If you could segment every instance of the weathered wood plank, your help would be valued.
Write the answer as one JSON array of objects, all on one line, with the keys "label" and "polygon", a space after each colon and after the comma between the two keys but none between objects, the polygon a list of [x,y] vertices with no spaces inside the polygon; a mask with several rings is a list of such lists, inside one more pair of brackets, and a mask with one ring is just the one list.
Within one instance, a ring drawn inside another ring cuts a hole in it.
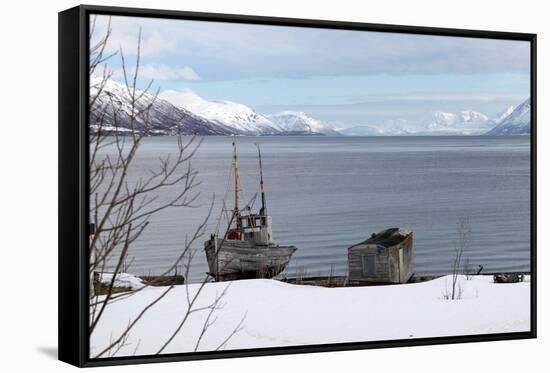
[{"label": "weathered wood plank", "polygon": [[292,255],[297,249],[295,246],[286,246],[272,245],[258,246],[246,241],[230,240],[224,240],[218,239],[217,245],[218,249],[217,254],[214,243],[211,239],[204,244],[210,272],[219,281],[231,280],[247,278],[271,278],[277,275],[285,269],[289,262]]},{"label": "weathered wood plank", "polygon": [[[372,236],[366,241],[353,246],[348,249],[348,259],[349,279],[355,281],[361,281],[399,283],[407,282],[412,276],[414,271],[413,233],[408,231],[395,228],[380,232]],[[370,275],[364,274],[363,261],[364,256],[374,256],[374,274]],[[391,246],[384,246],[385,243],[391,243]]]}]

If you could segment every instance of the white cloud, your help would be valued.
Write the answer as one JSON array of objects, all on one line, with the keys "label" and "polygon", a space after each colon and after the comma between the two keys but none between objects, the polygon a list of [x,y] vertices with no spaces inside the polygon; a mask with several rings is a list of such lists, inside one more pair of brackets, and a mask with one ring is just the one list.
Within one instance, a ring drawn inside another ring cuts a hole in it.
[{"label": "white cloud", "polygon": [[469,94],[457,93],[447,93],[443,94],[433,93],[418,93],[414,92],[409,94],[372,95],[354,96],[345,97],[349,100],[348,104],[363,104],[381,102],[393,102],[397,103],[410,101],[415,102],[453,102],[476,101],[480,102],[503,101],[521,101],[525,99],[525,95],[517,94],[476,93]]},{"label": "white cloud", "polygon": [[201,79],[197,73],[191,68],[186,66],[186,67],[183,68],[181,72],[182,76],[185,80],[199,80]]},{"label": "white cloud", "polygon": [[[146,56],[155,56],[165,51],[170,51],[177,47],[177,40],[167,37],[163,34],[160,34],[158,31],[154,30],[152,32],[146,33],[143,36],[141,47],[141,55]],[[134,38],[134,44],[127,44],[131,46],[136,44],[136,38]]]},{"label": "white cloud", "polygon": [[[530,64],[529,43],[521,41],[388,33],[271,26],[261,25],[220,23],[133,17],[113,17],[111,44],[117,47],[121,45],[128,56],[134,53],[138,32],[141,26],[142,32],[142,56],[161,58],[163,63],[174,62],[182,59],[195,66],[201,63],[201,76],[208,80],[228,80],[273,77],[278,78],[305,78],[319,76],[357,75],[472,74],[501,73],[528,73]],[[101,20],[104,25],[107,18],[102,16]]]},{"label": "white cloud", "polygon": [[140,76],[144,78],[159,80],[177,80],[196,81],[201,79],[199,75],[189,66],[177,67],[173,67],[165,65],[160,65],[148,64],[141,67],[140,72]]},{"label": "white cloud", "polygon": [[97,16],[94,32],[92,39],[92,45],[105,36],[109,19],[111,19],[111,25],[112,31],[104,53],[118,53],[121,48],[125,56],[134,56],[137,52],[137,43],[139,39],[139,31],[141,27],[141,36],[140,55],[143,57],[154,57],[174,50],[178,45],[178,40],[172,33],[164,32],[161,29],[149,27],[147,23],[139,22],[140,18],[126,17],[113,17]]},{"label": "white cloud", "polygon": [[[190,66],[177,67],[160,64],[145,64],[140,67],[139,76],[142,79],[152,79],[158,81],[171,81],[175,80],[196,81],[201,80],[201,78]],[[116,69],[113,74],[113,78],[118,79],[123,78],[123,73],[122,69]],[[133,74],[133,68],[128,74]]]}]

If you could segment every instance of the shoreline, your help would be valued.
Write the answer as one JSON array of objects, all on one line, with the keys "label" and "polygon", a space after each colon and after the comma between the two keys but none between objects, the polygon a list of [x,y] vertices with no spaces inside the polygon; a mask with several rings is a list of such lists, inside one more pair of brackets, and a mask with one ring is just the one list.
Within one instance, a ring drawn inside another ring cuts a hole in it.
[{"label": "shoreline", "polygon": [[[319,276],[297,277],[287,277],[267,279],[267,278],[246,279],[216,282],[217,281],[207,281],[207,283],[224,283],[254,280],[272,280],[291,285],[305,285],[328,288],[343,288],[366,287],[401,285],[417,284],[431,281],[448,276],[452,276],[452,272],[447,274],[429,275],[414,275],[407,283],[393,283],[358,281],[349,281],[347,276]],[[117,293],[128,292],[144,287],[158,287],[184,285],[196,285],[202,282],[194,282],[186,283],[184,276],[180,275],[150,276],[152,275],[135,275],[128,273],[118,273],[119,279],[115,280],[112,292],[113,294]],[[96,273],[94,281],[94,294],[98,296],[105,295],[108,290],[108,285],[112,277],[112,272]],[[525,271],[507,271],[505,272],[491,272],[467,275],[473,277],[504,275],[521,275],[530,277],[531,272]],[[467,276],[460,272],[459,276]]]}]

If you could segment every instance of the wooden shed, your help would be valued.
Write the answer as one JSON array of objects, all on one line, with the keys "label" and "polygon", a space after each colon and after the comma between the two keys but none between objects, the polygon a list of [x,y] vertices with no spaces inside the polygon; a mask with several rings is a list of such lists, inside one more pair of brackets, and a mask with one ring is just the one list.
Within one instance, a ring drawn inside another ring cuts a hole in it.
[{"label": "wooden shed", "polygon": [[390,228],[371,235],[371,237],[365,241],[350,247],[348,251],[349,282],[400,283],[405,283],[410,280],[414,273],[413,233],[407,229],[397,228]]}]

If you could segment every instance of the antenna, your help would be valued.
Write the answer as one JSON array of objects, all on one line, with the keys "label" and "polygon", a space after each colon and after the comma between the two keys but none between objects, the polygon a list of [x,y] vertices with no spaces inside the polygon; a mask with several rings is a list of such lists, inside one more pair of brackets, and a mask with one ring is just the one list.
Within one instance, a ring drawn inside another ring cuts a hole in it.
[{"label": "antenna", "polygon": [[260,211],[260,215],[266,216],[267,214],[266,203],[264,187],[263,177],[263,173],[262,162],[260,145],[261,144],[257,143],[256,144],[258,151],[259,159],[260,179],[260,186],[261,196],[262,206]]}]

